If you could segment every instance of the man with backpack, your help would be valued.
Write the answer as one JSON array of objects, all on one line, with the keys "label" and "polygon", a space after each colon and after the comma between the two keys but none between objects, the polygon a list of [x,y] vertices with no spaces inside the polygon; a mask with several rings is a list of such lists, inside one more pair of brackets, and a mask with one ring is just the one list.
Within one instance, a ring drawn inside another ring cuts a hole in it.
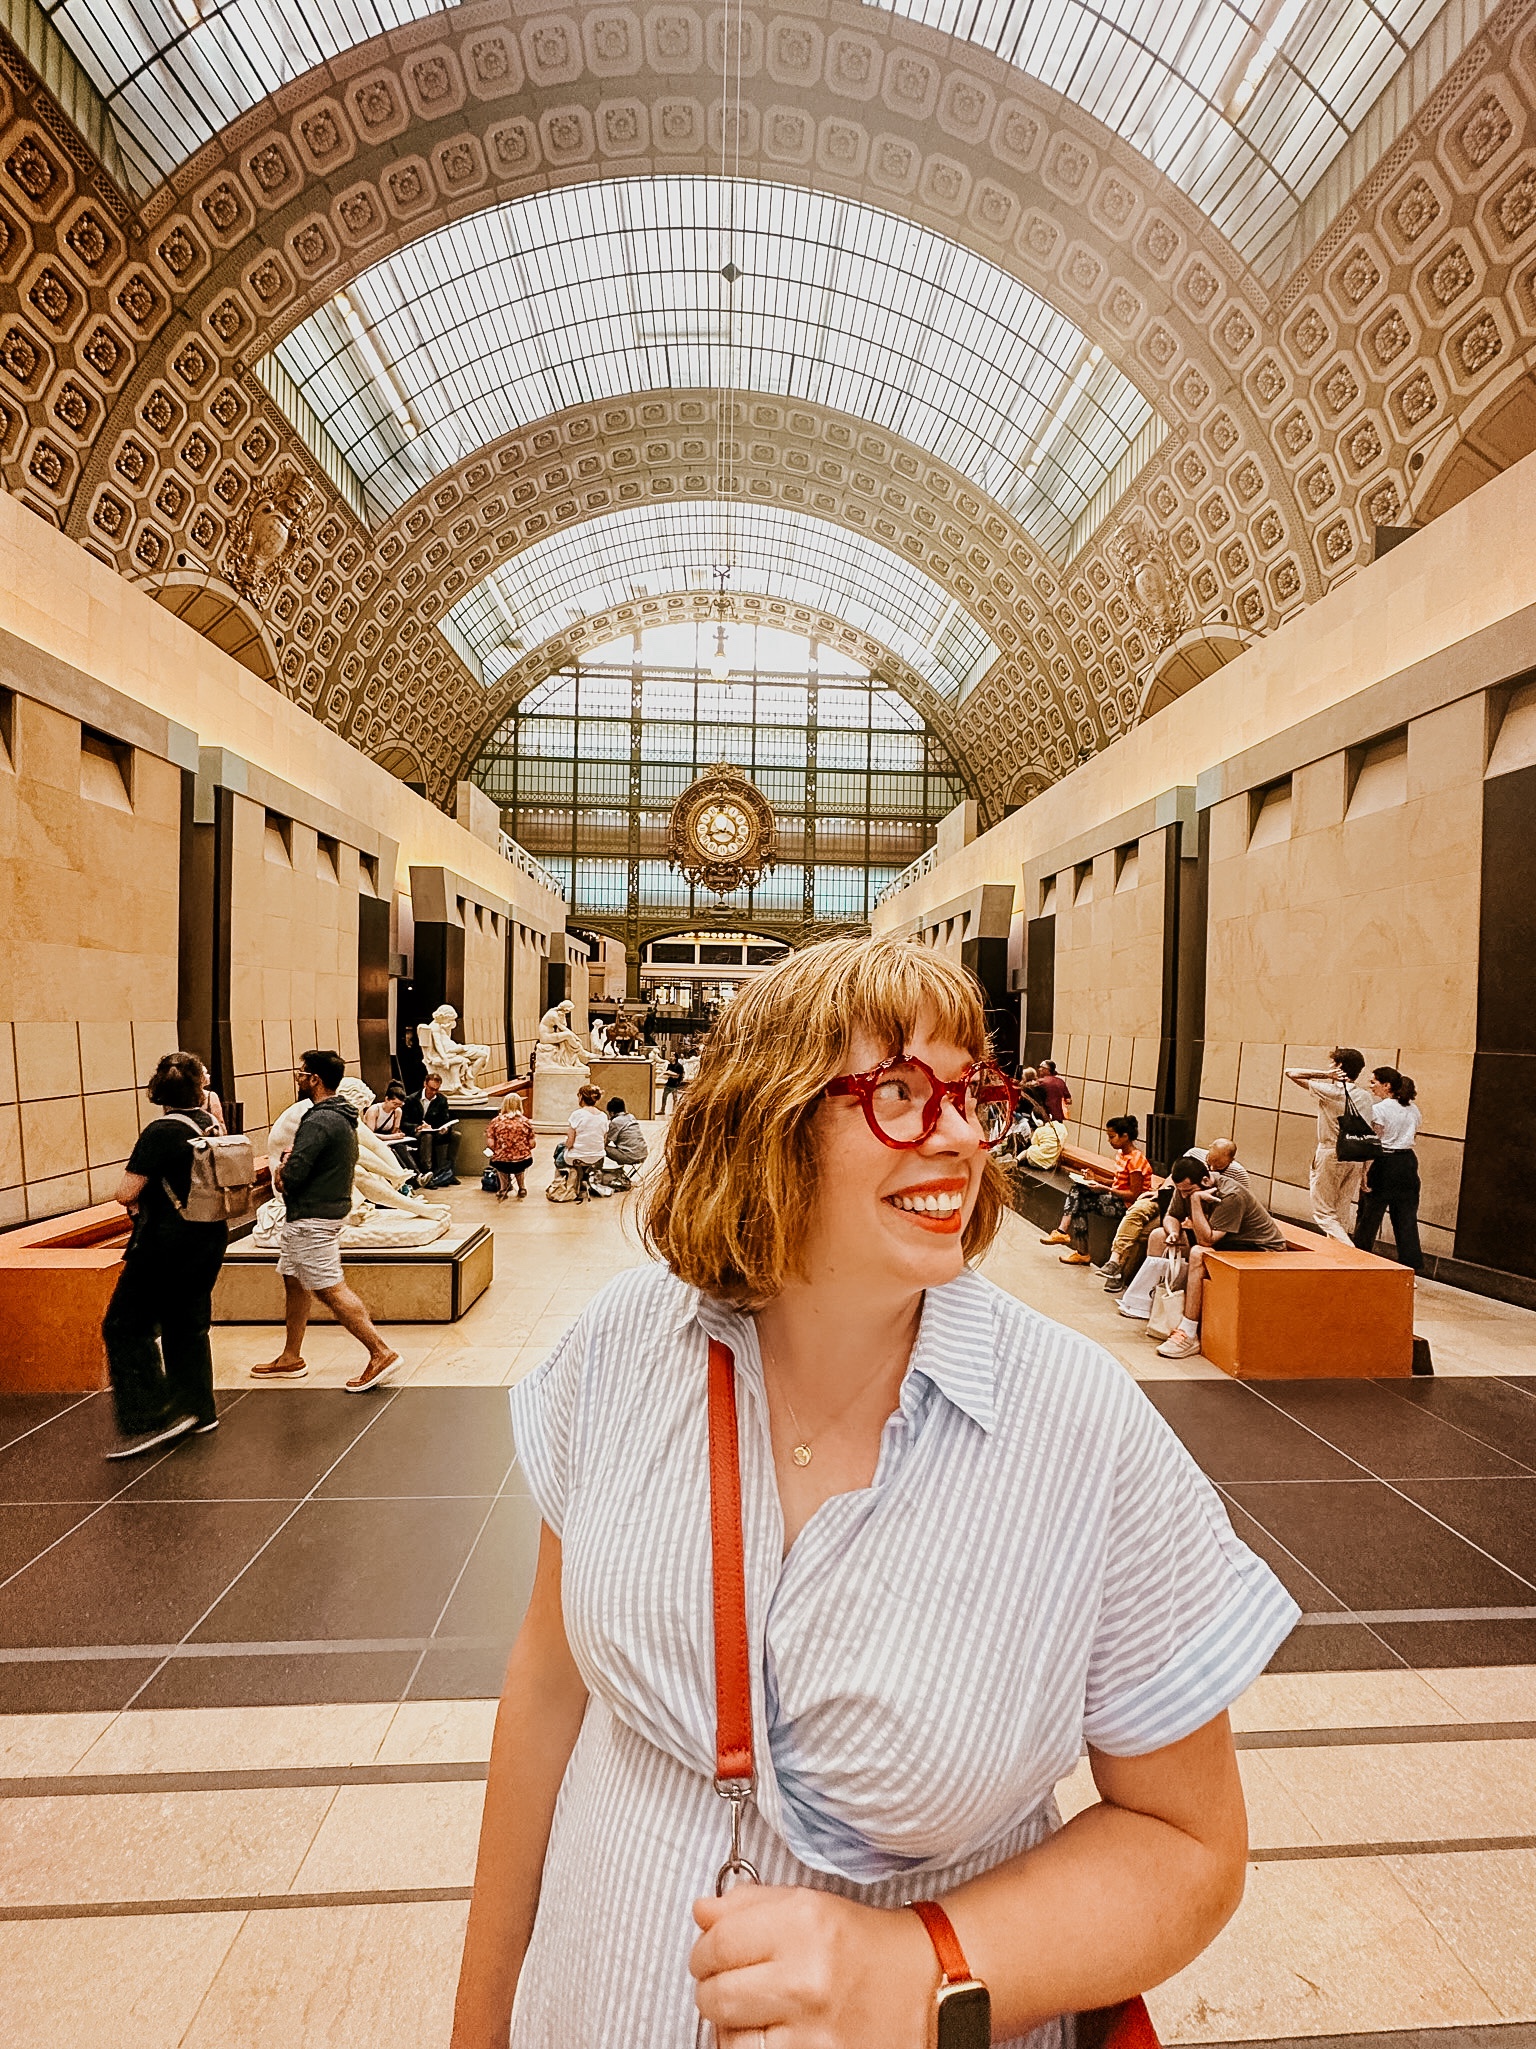
[{"label": "man with backpack", "polygon": [[198,1055],[182,1050],[162,1057],[148,1086],[148,1098],[164,1112],[141,1130],[114,1195],[134,1219],[124,1265],[101,1326],[121,1443],[105,1455],[111,1460],[134,1457],[217,1428],[210,1336],[212,1290],[227,1249],[228,1217],[242,1215],[250,1205],[255,1165],[249,1140],[226,1136],[206,1106],[208,1076]]},{"label": "man with backpack", "polygon": [[306,1050],[294,1075],[299,1093],[311,1104],[285,1157],[272,1165],[273,1186],[283,1197],[285,1212],[277,1270],[285,1285],[286,1331],[284,1348],[276,1360],[250,1368],[253,1380],[289,1381],[307,1376],[308,1368],[301,1351],[315,1296],[330,1309],[337,1322],[366,1347],[369,1356],[362,1372],[345,1383],[347,1391],[363,1393],[382,1385],[398,1367],[399,1357],[376,1330],[360,1297],[344,1280],[339,1239],[351,1209],[358,1150],[356,1108],[335,1093],[345,1076],[345,1059],[333,1049]]}]

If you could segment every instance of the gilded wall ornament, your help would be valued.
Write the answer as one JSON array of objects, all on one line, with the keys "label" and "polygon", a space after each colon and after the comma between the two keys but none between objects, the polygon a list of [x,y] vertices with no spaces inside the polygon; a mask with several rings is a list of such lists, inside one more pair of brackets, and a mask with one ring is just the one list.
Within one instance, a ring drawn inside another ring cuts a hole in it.
[{"label": "gilded wall ornament", "polygon": [[1117,525],[1107,544],[1122,591],[1136,619],[1157,651],[1167,647],[1194,622],[1185,577],[1177,565],[1166,537],[1157,531],[1145,512],[1137,508],[1129,512]]},{"label": "gilded wall ornament", "polygon": [[321,505],[318,490],[297,466],[285,459],[255,485],[243,508],[230,525],[225,565],[231,585],[241,595],[261,604],[272,594],[286,566],[309,541],[311,525]]},{"label": "gilded wall ornament", "polygon": [[763,873],[777,866],[777,825],[772,805],[747,776],[726,761],[718,762],[684,791],[673,806],[668,833],[668,860],[691,884],[704,886],[720,897],[754,885]]}]

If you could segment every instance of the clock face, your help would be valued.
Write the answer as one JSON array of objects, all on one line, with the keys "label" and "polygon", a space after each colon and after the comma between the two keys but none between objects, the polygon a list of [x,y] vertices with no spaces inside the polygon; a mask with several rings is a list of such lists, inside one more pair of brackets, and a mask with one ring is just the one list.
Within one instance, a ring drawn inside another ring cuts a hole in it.
[{"label": "clock face", "polygon": [[716,861],[733,859],[745,852],[753,837],[753,822],[742,805],[728,799],[713,799],[700,809],[693,822],[692,835],[699,850],[708,858]]}]

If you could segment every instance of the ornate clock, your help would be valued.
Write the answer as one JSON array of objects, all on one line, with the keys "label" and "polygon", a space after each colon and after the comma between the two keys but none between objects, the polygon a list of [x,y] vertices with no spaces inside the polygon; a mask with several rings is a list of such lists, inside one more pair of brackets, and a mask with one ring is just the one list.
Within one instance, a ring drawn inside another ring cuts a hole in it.
[{"label": "ornate clock", "polygon": [[777,864],[777,827],[772,805],[745,774],[721,760],[683,792],[673,807],[668,832],[668,860],[691,883],[704,886],[720,897],[756,883],[761,875]]}]

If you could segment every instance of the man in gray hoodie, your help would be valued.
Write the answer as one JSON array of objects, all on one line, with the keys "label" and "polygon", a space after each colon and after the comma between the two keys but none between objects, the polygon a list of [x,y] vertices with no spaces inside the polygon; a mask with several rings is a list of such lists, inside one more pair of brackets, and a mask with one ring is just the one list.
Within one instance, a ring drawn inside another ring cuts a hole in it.
[{"label": "man in gray hoodie", "polygon": [[333,1050],[312,1049],[304,1053],[294,1075],[299,1095],[311,1102],[288,1153],[272,1165],[273,1188],[282,1195],[286,1211],[277,1269],[285,1285],[286,1335],[284,1348],[277,1360],[251,1368],[252,1379],[294,1381],[308,1373],[301,1349],[316,1295],[339,1322],[367,1348],[368,1358],[362,1372],[345,1383],[349,1392],[371,1391],[392,1376],[400,1361],[373,1324],[361,1299],[344,1281],[339,1238],[352,1205],[354,1175],[358,1153],[356,1110],[335,1093],[345,1074],[345,1059]]}]

